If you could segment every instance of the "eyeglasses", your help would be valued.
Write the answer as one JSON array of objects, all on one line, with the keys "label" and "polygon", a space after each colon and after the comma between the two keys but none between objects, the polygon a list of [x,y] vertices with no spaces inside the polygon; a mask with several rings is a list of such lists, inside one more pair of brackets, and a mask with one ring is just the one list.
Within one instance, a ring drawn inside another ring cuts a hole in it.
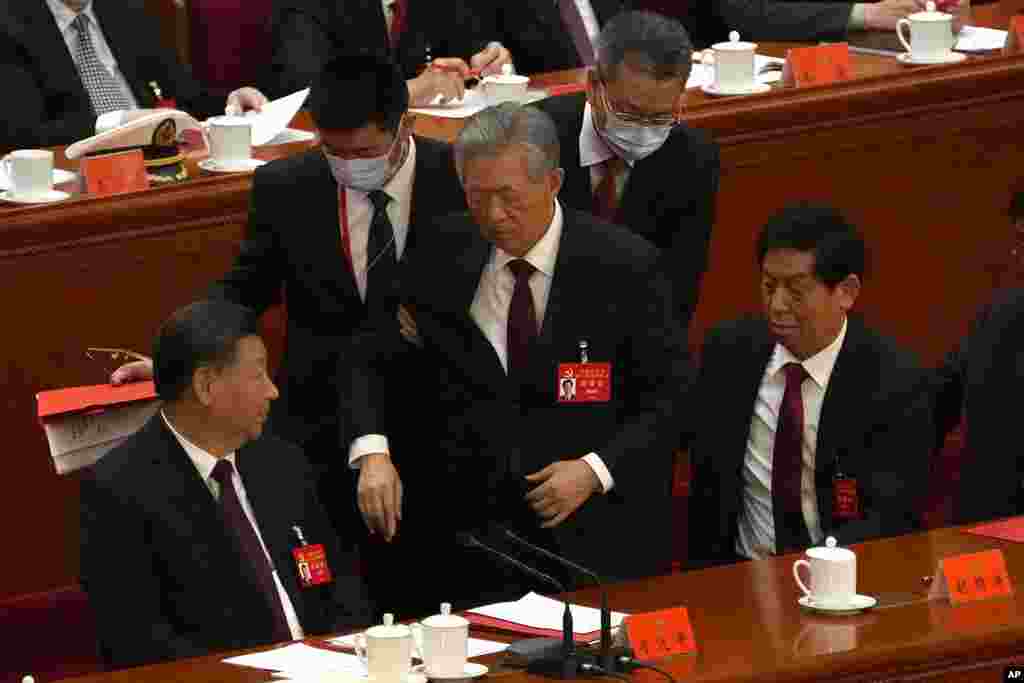
[{"label": "eyeglasses", "polygon": [[677,98],[674,111],[670,113],[647,115],[641,115],[622,111],[609,98],[606,85],[603,81],[599,81],[601,86],[597,90],[597,97],[603,108],[625,124],[636,126],[675,126],[681,124],[682,108],[682,98]]}]

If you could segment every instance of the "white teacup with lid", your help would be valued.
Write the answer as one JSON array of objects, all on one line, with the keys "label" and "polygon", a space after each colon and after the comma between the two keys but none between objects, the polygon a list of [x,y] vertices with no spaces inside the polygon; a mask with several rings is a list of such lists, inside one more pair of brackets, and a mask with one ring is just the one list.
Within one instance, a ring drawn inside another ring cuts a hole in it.
[{"label": "white teacup with lid", "polygon": [[[911,14],[897,22],[896,32],[900,41],[909,53],[911,59],[916,62],[942,62],[949,59],[955,42],[953,31],[953,15],[938,11],[934,2],[927,2],[925,11]],[[909,30],[910,37],[909,42],[904,35],[904,26]]]},{"label": "white teacup with lid", "polygon": [[757,85],[754,72],[757,43],[741,41],[738,31],[731,31],[727,42],[714,43],[711,47],[714,58],[714,87],[721,92],[736,92],[749,91]]},{"label": "white teacup with lid", "polygon": [[456,678],[463,677],[466,671],[469,622],[465,618],[451,614],[451,603],[441,603],[440,613],[429,617],[413,627],[413,636],[424,663],[425,671],[428,677],[445,678]]},{"label": "white teacup with lid", "polygon": [[372,627],[355,637],[355,645],[356,653],[366,666],[370,678],[377,683],[407,683],[411,666],[413,639],[409,626],[394,623],[394,615],[389,613],[383,616],[383,624]]},{"label": "white teacup with lid", "polygon": [[508,101],[519,102],[526,96],[529,80],[527,76],[514,74],[510,63],[502,66],[502,73],[486,76],[480,82],[489,105],[494,105]]},{"label": "white teacup with lid", "polygon": [[[798,586],[814,605],[839,608],[853,604],[856,596],[856,555],[850,549],[837,547],[836,539],[828,536],[825,547],[811,547],[805,553],[807,559],[799,559],[793,563],[793,575]],[[799,570],[802,566],[809,570],[809,587],[802,581]]]}]

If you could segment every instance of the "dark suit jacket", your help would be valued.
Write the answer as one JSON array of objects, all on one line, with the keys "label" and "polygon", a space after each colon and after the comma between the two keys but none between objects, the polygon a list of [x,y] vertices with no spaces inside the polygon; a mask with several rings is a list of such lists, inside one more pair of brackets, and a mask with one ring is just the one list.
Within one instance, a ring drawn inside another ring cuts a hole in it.
[{"label": "dark suit jacket", "polygon": [[846,34],[853,3],[843,2],[792,1],[784,0],[712,0],[700,4],[696,18],[689,27],[696,46],[702,48],[713,43],[727,40],[729,31],[736,29],[744,40],[777,41],[793,40],[800,41],[829,40],[841,39]]},{"label": "dark suit jacket", "polygon": [[[117,668],[266,644],[272,640],[271,612],[257,584],[243,568],[246,561],[223,522],[218,505],[189,458],[158,414],[130,439],[103,458],[83,480],[81,492],[81,578],[96,614],[101,648],[108,667]],[[264,542],[306,634],[322,634],[369,623],[373,616],[356,569],[357,559],[352,548],[343,549],[330,526],[314,492],[308,465],[296,447],[268,435],[239,448],[236,464]],[[291,526],[300,525],[308,542],[324,544],[334,579],[333,585],[302,590],[291,550],[296,544]]]},{"label": "dark suit jacket", "polygon": [[[668,538],[671,452],[678,439],[683,400],[690,383],[690,368],[684,338],[672,313],[671,290],[658,267],[656,250],[638,236],[574,210],[567,210],[543,325],[521,384],[509,380],[495,351],[468,313],[483,269],[492,251],[467,213],[446,219],[431,242],[416,252],[403,285],[424,344],[422,351],[400,344],[395,331],[364,340],[365,373],[345,406],[353,411],[361,433],[388,434],[389,427],[408,417],[390,409],[388,398],[398,391],[373,372],[406,352],[434,371],[425,393],[435,396],[433,405],[423,405],[417,459],[429,463],[434,475],[411,480],[403,475],[407,492],[433,486],[430,524],[441,543],[447,530],[499,522],[532,534],[540,525],[524,500],[524,476],[554,462],[598,452],[616,482],[609,494],[593,496],[547,539],[555,549],[608,577],[622,578],[655,574],[666,569],[668,544],[651,540]],[[612,400],[607,403],[558,404],[558,363],[579,361],[579,340],[588,340],[590,361],[612,363]],[[622,530],[613,543],[608,540],[610,530]],[[414,515],[403,514],[403,525]]]},{"label": "dark suit jacket", "polygon": [[[917,515],[929,468],[933,428],[928,378],[912,356],[865,326],[859,318],[850,315],[846,335],[827,388],[820,417],[815,461],[818,507],[823,532],[836,535],[842,545],[910,532],[918,526]],[[746,318],[718,326],[704,340],[697,390],[700,417],[691,448],[693,468],[690,504],[690,558],[696,566],[733,560],[738,518],[742,508],[744,458],[756,396],[776,342],[763,318]],[[844,474],[857,479],[863,519],[847,521],[832,519],[832,481],[838,456]]]},{"label": "dark suit jacket", "polygon": [[[322,464],[346,458],[347,445],[338,453],[339,429],[348,433],[337,421],[335,376],[337,359],[345,360],[347,338],[376,315],[394,321],[395,306],[373,307],[374,292],[369,292],[370,307],[361,300],[354,277],[345,261],[340,239],[337,185],[321,152],[312,151],[273,162],[256,171],[250,203],[248,235],[232,268],[211,288],[211,297],[223,297],[261,312],[277,301],[284,285],[288,314],[286,350],[278,376],[281,398],[272,405],[271,422],[274,433],[302,446],[313,463]],[[415,169],[409,231],[403,259],[420,245],[434,218],[466,208],[449,145],[417,136]]]},{"label": "dark suit jacket", "polygon": [[1002,295],[980,311],[965,339],[947,358],[938,371],[936,415],[940,441],[966,416],[967,454],[963,459],[959,482],[960,490],[954,509],[954,522],[965,523],[1020,514],[1024,500],[1021,494],[1022,466],[1017,453],[1015,429],[1020,420],[1018,401],[1024,370],[1024,290],[1013,290]]},{"label": "dark suit jacket", "polygon": [[[94,135],[96,116],[71,55],[47,5],[44,1],[0,0],[0,78],[7,101],[0,115],[0,146],[46,146],[67,144]],[[147,84],[156,80],[165,97],[177,98],[177,107],[202,118],[223,111],[224,98],[204,94],[186,67],[178,63],[174,54],[159,45],[159,29],[155,19],[147,15],[142,0],[93,0],[93,7],[107,42],[140,107],[153,107],[156,99]]]},{"label": "dark suit jacket", "polygon": [[467,60],[492,40],[501,40],[492,3],[469,0],[410,0],[406,28],[397,46],[391,50],[381,0],[340,0],[333,2],[314,0],[285,0],[275,3],[273,22],[273,53],[271,71],[264,88],[279,94],[300,89],[311,84],[324,64],[338,54],[360,50],[392,53],[408,79],[414,77],[424,64],[428,46],[432,57],[459,57]]},{"label": "dark suit jacket", "polygon": [[[679,125],[659,150],[634,165],[624,190],[617,221],[653,243],[661,250],[661,261],[673,285],[673,296],[682,326],[685,331],[697,305],[701,278],[706,268],[718,188],[720,167],[718,147],[702,131]],[[553,117],[558,130],[561,149],[561,164],[565,172],[565,179],[559,196],[564,205],[583,211],[591,211],[593,203],[589,168],[580,166],[579,139],[583,124],[585,95],[579,94],[546,99],[537,105]]]}]

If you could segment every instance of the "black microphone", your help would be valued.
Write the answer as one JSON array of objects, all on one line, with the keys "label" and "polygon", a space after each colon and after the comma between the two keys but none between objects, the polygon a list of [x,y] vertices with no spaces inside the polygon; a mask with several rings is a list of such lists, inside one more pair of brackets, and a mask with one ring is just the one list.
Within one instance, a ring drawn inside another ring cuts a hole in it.
[{"label": "black microphone", "polygon": [[[546,638],[518,641],[524,644],[523,650],[528,658],[533,657],[527,664],[528,671],[532,673],[554,675],[563,679],[576,679],[579,668],[576,656],[572,616],[569,604],[566,600],[563,615],[562,640],[559,647],[558,640]],[[509,555],[481,542],[476,536],[468,532],[460,532],[456,534],[457,543],[464,547],[479,548],[498,558],[528,575],[546,582],[556,587],[559,593],[567,593],[565,586],[551,576],[532,567]],[[514,652],[517,648],[514,642],[509,649]]]},{"label": "black microphone", "polygon": [[602,669],[609,672],[618,672],[621,668],[616,665],[617,658],[612,651],[611,620],[611,613],[609,608],[607,591],[598,575],[594,572],[574,562],[551,551],[528,541],[506,528],[497,527],[504,535],[519,545],[536,553],[559,563],[566,567],[591,578],[597,585],[601,592],[600,617],[601,621],[600,634],[600,650],[599,655]]}]

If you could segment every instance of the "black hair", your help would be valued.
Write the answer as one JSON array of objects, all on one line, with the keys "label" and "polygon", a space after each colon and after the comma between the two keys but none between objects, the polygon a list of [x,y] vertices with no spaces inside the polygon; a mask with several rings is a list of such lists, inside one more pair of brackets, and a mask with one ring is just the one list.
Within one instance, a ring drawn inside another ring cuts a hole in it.
[{"label": "black hair", "polygon": [[362,52],[334,57],[324,66],[312,87],[309,98],[309,109],[314,122],[318,128],[326,130],[355,130],[374,122],[383,131],[396,132],[402,117],[409,107],[408,86],[398,66],[388,57],[372,52]]},{"label": "black hair", "polygon": [[600,73],[605,80],[615,79],[617,68],[628,58],[630,65],[647,73],[659,80],[675,78],[687,79],[691,70],[693,44],[682,24],[676,20],[652,12],[642,11],[632,11],[616,15],[604,26],[597,40],[597,56]]},{"label": "black hair", "polygon": [[762,264],[767,251],[778,249],[792,249],[803,252],[814,252],[814,276],[831,289],[852,274],[863,277],[866,260],[866,250],[862,236],[835,208],[807,203],[798,203],[784,208],[769,218],[759,237],[757,245],[758,264]]}]

